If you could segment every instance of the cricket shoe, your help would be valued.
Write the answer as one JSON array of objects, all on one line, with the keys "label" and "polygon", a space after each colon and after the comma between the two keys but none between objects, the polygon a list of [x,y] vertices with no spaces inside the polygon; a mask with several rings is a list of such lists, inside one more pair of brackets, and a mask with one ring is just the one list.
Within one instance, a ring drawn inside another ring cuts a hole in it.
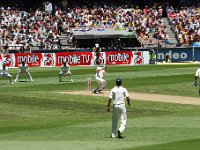
[{"label": "cricket shoe", "polygon": [[100,94],[103,94],[102,90],[98,90],[99,95]]},{"label": "cricket shoe", "polygon": [[121,135],[123,134],[118,130],[117,132],[118,134],[118,138],[125,138]]},{"label": "cricket shoe", "polygon": [[70,81],[73,82],[72,78]]},{"label": "cricket shoe", "polygon": [[98,94],[99,93],[98,90],[94,89],[91,91],[95,94]]},{"label": "cricket shoe", "polygon": [[12,81],[10,84],[14,84]]},{"label": "cricket shoe", "polygon": [[111,138],[115,138],[117,137],[113,134],[111,134]]}]

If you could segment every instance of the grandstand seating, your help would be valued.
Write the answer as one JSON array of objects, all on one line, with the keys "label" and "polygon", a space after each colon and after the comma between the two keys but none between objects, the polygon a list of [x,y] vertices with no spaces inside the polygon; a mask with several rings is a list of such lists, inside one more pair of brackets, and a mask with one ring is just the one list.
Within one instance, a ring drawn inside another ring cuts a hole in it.
[{"label": "grandstand seating", "polygon": [[[104,32],[106,28],[122,29],[137,34],[136,37],[143,47],[149,47],[168,46],[173,47],[182,44],[186,44],[191,45],[191,42],[199,42],[200,32],[199,27],[195,27],[195,34],[189,42],[182,41],[178,38],[180,34],[177,28],[178,22],[176,15],[178,14],[180,18],[184,16],[179,14],[187,12],[182,9],[179,11],[174,12],[175,18],[176,20],[170,18],[168,13],[168,18],[163,17],[163,13],[164,9],[160,6],[149,7],[147,6],[143,9],[130,7],[126,6],[127,7],[97,6],[92,8],[84,7],[83,8],[79,7],[69,8],[65,11],[58,7],[54,10],[46,10],[45,5],[49,5],[51,3],[43,3],[43,5],[35,10],[26,11],[22,9],[17,9],[13,7],[1,7],[0,12],[2,18],[0,21],[1,25],[0,32],[0,48],[4,50],[6,46],[11,50],[15,47],[19,47],[23,46],[23,50],[36,49],[58,49],[62,48],[63,49],[71,47],[75,47],[75,41],[72,29],[82,30],[81,32],[86,33],[90,31],[97,31],[91,29],[99,29],[98,31]],[[185,9],[194,11],[197,19],[198,24],[200,16],[199,8],[194,9],[190,8],[185,8]],[[191,14],[187,14],[185,20],[191,19]],[[181,26],[184,27],[184,20]]]}]

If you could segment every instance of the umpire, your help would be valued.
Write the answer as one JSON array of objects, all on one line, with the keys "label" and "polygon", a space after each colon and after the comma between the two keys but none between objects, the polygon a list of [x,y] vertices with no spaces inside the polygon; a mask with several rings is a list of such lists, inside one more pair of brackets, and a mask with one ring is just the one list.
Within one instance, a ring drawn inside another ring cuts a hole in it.
[{"label": "umpire", "polygon": [[[121,86],[122,84],[122,80],[121,78],[117,78],[116,81],[116,85],[110,92],[107,106],[107,110],[108,112],[110,111],[110,107],[111,101],[113,101],[112,118],[112,130],[111,137],[114,138],[116,137],[116,133],[118,134],[118,138],[123,138],[122,134],[125,129],[126,125],[127,118],[126,111],[125,103],[125,99],[127,99],[127,102],[130,107],[130,98],[127,89]],[[120,115],[120,121],[121,123],[119,128],[117,131],[118,117],[119,113]]]}]

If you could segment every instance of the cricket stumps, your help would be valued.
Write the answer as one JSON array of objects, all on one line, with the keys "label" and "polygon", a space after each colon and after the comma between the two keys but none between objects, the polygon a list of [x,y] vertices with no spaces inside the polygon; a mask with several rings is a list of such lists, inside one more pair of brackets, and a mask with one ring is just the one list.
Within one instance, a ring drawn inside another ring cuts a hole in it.
[{"label": "cricket stumps", "polygon": [[86,90],[92,90],[92,81],[90,77],[86,78]]}]

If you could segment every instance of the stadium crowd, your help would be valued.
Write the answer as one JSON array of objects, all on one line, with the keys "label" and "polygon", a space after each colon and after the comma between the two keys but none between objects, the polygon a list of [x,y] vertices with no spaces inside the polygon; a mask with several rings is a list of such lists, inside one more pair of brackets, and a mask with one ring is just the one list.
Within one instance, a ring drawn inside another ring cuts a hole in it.
[{"label": "stadium crowd", "polygon": [[[17,49],[21,50],[22,48],[29,49],[32,47],[38,47],[41,49],[55,49],[60,48],[59,36],[66,33],[68,37],[68,42],[72,42],[73,33],[71,33],[72,29],[95,28],[107,28],[111,27],[124,29],[128,27],[131,31],[135,31],[138,35],[139,39],[148,39],[151,32],[155,38],[162,40],[168,43],[168,36],[166,33],[166,28],[162,18],[164,9],[160,6],[150,7],[147,6],[143,9],[130,7],[126,5],[122,7],[112,7],[105,5],[104,6],[82,7],[67,8],[63,9],[49,2],[44,2],[41,6],[34,10],[25,11],[25,10],[12,7],[0,7],[0,49]],[[189,44],[195,41],[199,41],[200,30],[199,25],[200,8],[185,7],[179,10],[174,10],[172,6],[168,10],[168,16],[172,25],[174,25],[177,36],[180,43]]]},{"label": "stadium crowd", "polygon": [[176,10],[172,7],[168,9],[168,17],[171,24],[172,24],[178,40],[180,44],[187,44],[191,45],[194,42],[200,42],[200,8],[188,7],[182,7],[178,10]]}]

